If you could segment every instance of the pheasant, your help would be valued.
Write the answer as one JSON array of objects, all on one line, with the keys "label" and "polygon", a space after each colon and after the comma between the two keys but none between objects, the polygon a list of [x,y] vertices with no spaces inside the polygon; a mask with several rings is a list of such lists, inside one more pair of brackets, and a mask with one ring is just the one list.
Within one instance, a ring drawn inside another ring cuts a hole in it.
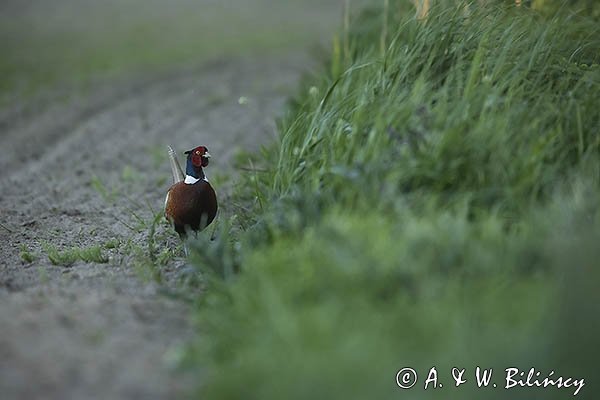
[{"label": "pheasant", "polygon": [[184,240],[190,230],[195,233],[204,229],[214,220],[218,208],[216,195],[214,190],[207,180],[203,170],[209,163],[210,155],[206,146],[199,146],[184,153],[187,157],[186,172],[184,176],[173,149],[169,146],[169,156],[173,177],[173,184],[168,190],[165,201],[165,216],[169,222],[173,224],[175,230]]}]

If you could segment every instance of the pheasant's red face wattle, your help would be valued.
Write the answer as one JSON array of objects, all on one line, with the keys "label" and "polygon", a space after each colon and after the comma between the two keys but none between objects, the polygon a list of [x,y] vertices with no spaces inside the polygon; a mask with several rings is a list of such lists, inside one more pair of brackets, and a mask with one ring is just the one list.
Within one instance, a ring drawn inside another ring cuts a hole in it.
[{"label": "pheasant's red face wattle", "polygon": [[204,146],[200,146],[191,151],[191,160],[193,165],[197,167],[205,167],[208,165],[210,156],[208,152],[208,149]]},{"label": "pheasant's red face wattle", "polygon": [[201,153],[197,150],[195,150],[192,155],[191,159],[194,166],[198,167],[202,166],[202,157]]}]

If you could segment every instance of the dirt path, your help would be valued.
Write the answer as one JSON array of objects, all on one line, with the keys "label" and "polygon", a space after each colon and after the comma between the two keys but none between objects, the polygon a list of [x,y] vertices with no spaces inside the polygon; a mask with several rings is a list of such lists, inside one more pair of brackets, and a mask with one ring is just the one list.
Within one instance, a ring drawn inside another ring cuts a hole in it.
[{"label": "dirt path", "polygon": [[[291,92],[310,56],[291,55],[218,61],[199,68],[183,69],[162,75],[101,87],[87,95],[70,101],[20,109],[6,110],[0,114],[0,224],[0,398],[7,399],[175,399],[196,383],[196,378],[172,373],[169,361],[191,333],[187,305],[162,295],[158,284],[141,279],[133,267],[132,245],[144,248],[147,231],[132,214],[147,222],[161,209],[170,174],[164,148],[168,143],[181,152],[200,144],[208,146],[213,157],[207,175],[219,183],[221,175],[231,173],[231,160],[238,148],[254,150],[274,135],[273,117],[281,110],[285,96]],[[60,248],[109,244],[118,248],[102,250],[109,256],[109,263],[88,263],[80,261],[69,267],[52,265],[43,251],[44,244]],[[38,257],[32,264],[21,260],[22,245]],[[173,260],[164,269],[172,271],[181,260]]]}]

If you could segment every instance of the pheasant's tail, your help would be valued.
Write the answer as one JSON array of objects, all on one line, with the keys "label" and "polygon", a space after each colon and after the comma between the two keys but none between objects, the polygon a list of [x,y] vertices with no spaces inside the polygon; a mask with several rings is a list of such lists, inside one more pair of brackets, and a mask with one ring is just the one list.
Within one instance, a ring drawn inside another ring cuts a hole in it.
[{"label": "pheasant's tail", "polygon": [[172,172],[173,179],[173,183],[177,183],[184,180],[184,175],[180,165],[178,161],[177,160],[175,151],[173,150],[171,146],[168,146],[168,152],[170,164]]}]

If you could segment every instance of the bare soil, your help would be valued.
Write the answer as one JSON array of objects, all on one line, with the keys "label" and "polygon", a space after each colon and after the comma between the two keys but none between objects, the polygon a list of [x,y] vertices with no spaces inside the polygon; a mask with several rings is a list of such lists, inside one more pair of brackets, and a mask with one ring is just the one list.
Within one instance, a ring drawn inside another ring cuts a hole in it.
[{"label": "bare soil", "polygon": [[[143,279],[133,266],[132,244],[145,248],[148,230],[136,227],[140,221],[151,221],[153,213],[160,212],[171,177],[164,147],[171,145],[179,152],[205,144],[213,156],[206,175],[214,180],[220,202],[227,207],[227,189],[221,176],[234,173],[231,162],[239,148],[252,151],[275,136],[273,118],[282,111],[286,95],[292,92],[310,57],[303,53],[277,56],[225,59],[194,68],[180,68],[169,73],[99,85],[86,94],[59,100],[60,94],[23,105],[14,105],[0,112],[0,372],[0,399],[177,399],[198,384],[201,378],[173,371],[175,355],[193,333],[187,303],[164,295],[164,289],[178,284],[174,279],[161,284]],[[117,249],[104,249],[109,263],[78,262],[71,266],[52,265],[42,247],[46,244],[62,249],[74,246],[84,247],[118,243]],[[185,262],[179,257],[162,267],[167,276]],[[25,262],[20,255],[23,246],[36,256],[35,262]],[[169,235],[169,245],[177,246],[177,235]]]}]

